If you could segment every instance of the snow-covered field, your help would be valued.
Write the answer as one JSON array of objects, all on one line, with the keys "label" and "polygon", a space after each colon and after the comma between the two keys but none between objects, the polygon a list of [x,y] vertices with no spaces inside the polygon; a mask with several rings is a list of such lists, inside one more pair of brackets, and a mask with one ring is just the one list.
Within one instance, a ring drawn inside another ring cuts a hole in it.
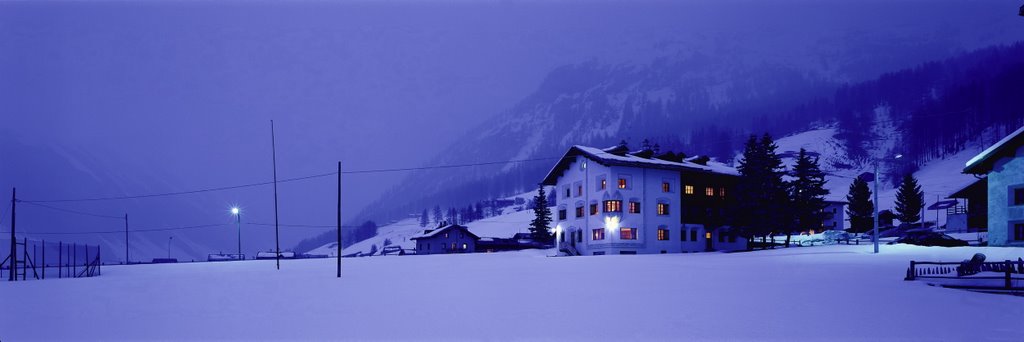
[{"label": "snow-covered field", "polygon": [[960,260],[984,251],[992,261],[1024,256],[1022,248],[932,248],[901,245],[883,246],[881,255],[871,255],[869,246],[841,245],[782,249],[734,254],[712,253],[625,256],[546,257],[550,250],[486,254],[375,257],[344,259],[344,278],[334,278],[334,259],[287,260],[275,271],[273,261],[107,266],[100,277],[7,283],[0,281],[0,338],[4,341],[49,340],[610,340],[746,340],[807,341],[840,340],[882,341],[889,340],[946,341],[1021,340],[1024,297],[984,294],[942,288],[902,280],[909,260]]}]

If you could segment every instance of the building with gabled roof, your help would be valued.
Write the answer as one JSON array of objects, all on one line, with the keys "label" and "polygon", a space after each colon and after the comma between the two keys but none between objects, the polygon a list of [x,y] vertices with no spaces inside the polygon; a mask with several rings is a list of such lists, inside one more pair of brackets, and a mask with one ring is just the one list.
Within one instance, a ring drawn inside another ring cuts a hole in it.
[{"label": "building with gabled roof", "polygon": [[1024,246],[1024,127],[1021,127],[968,161],[962,172],[986,177],[987,189],[988,216],[987,221],[989,242],[990,246]]},{"label": "building with gabled roof", "polygon": [[585,255],[670,253],[744,249],[747,242],[729,230],[727,212],[738,173],[735,169],[704,157],[690,157],[669,152],[661,153],[657,147],[645,146],[638,151],[632,151],[624,143],[605,149],[577,145],[570,147],[542,180],[542,185],[554,186],[556,213],[554,220],[558,241],[563,253]]},{"label": "building with gabled roof", "polygon": [[416,254],[439,254],[462,253],[471,253],[475,251],[477,242],[481,239],[464,226],[452,224],[441,223],[439,228],[431,229],[427,229],[409,238],[416,241]]}]

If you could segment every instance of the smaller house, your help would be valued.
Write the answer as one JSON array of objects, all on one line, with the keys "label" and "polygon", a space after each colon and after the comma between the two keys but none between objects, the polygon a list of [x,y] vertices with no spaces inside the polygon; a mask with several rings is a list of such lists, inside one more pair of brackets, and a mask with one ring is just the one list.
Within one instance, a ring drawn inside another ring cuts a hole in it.
[{"label": "smaller house", "polygon": [[956,191],[947,198],[963,201],[947,212],[947,231],[964,231],[968,232],[983,231],[987,231],[988,223],[988,186],[987,179],[982,178]]},{"label": "smaller house", "polygon": [[967,174],[984,175],[987,183],[987,218],[989,246],[1024,246],[1024,127],[1021,127],[968,161],[963,171]]},{"label": "smaller house", "polygon": [[441,227],[433,229],[428,229],[410,238],[416,242],[416,254],[439,254],[462,253],[470,253],[475,252],[477,243],[481,238],[469,231],[467,227],[453,224],[448,225],[442,222]]},{"label": "smaller house", "polygon": [[845,226],[844,222],[845,218],[845,205],[848,203],[844,201],[833,201],[825,200],[826,207],[823,210],[822,230],[844,230]]}]

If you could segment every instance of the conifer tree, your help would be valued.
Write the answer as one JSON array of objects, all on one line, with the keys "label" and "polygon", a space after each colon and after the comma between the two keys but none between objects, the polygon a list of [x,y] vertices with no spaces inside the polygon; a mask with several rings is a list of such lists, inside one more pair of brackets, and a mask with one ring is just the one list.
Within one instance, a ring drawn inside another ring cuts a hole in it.
[{"label": "conifer tree", "polygon": [[764,243],[767,235],[785,228],[791,226],[790,220],[789,198],[786,184],[781,177],[786,173],[780,157],[776,152],[777,147],[770,135],[766,133],[758,140],[756,136],[751,135],[746,143],[742,159],[737,168],[740,174],[740,178],[737,185],[737,194],[736,209],[737,218],[735,222],[740,229],[740,234],[746,238],[751,239],[756,236],[761,236]]},{"label": "conifer tree", "polygon": [[848,194],[846,197],[848,204],[846,209],[846,213],[851,223],[851,227],[850,231],[856,233],[863,233],[873,229],[873,217],[874,205],[871,199],[872,193],[868,186],[867,182],[860,178],[856,178],[850,186]]},{"label": "conifer tree", "polygon": [[435,206],[432,211],[433,211],[433,217],[435,225],[439,224],[442,221],[443,217],[442,210],[439,205],[435,205]]},{"label": "conifer tree", "polygon": [[537,194],[533,199],[533,210],[535,214],[535,218],[531,222],[529,229],[534,240],[543,243],[549,243],[552,239],[550,224],[552,220],[550,208],[548,206],[548,197],[545,192],[543,185],[539,185]]},{"label": "conifer tree", "polygon": [[429,223],[429,221],[427,209],[423,209],[420,219],[420,223],[419,221],[421,227],[426,227]]},{"label": "conifer tree", "polygon": [[[811,157],[805,149],[801,148],[794,166],[792,175],[795,179],[790,182],[789,191],[793,222],[798,230],[819,228],[824,218],[823,210],[826,206],[825,197],[829,192],[824,186],[826,182],[824,173],[820,169],[818,157]],[[790,239],[792,230],[787,230],[787,246]]]},{"label": "conifer tree", "polygon": [[897,191],[895,205],[896,217],[903,223],[911,223],[916,222],[921,219],[920,213],[924,205],[923,193],[919,184],[912,174],[906,174],[902,179]]}]

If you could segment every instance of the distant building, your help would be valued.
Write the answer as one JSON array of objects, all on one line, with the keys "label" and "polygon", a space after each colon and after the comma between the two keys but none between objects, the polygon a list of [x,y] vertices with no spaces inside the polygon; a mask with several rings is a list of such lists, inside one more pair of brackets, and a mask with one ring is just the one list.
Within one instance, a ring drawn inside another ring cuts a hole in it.
[{"label": "distant building", "polygon": [[639,151],[631,152],[625,144],[605,149],[581,146],[572,146],[544,178],[542,184],[556,187],[553,192],[558,198],[553,220],[560,232],[558,242],[566,253],[584,255],[670,253],[746,249],[746,240],[738,237],[725,223],[728,216],[727,212],[738,174],[734,168],[699,157],[687,159],[682,154],[660,153],[657,147],[645,147]]},{"label": "distant building", "polygon": [[471,232],[464,226],[451,224],[434,229],[427,229],[409,239],[416,241],[416,254],[438,254],[461,253],[471,253],[476,251],[476,245],[480,238]]},{"label": "distant building", "polygon": [[845,207],[848,202],[842,201],[825,201],[826,206],[823,210],[823,219],[821,227],[824,230],[845,230]]},{"label": "distant building", "polygon": [[990,246],[1024,246],[1024,126],[1017,130],[982,152],[967,162],[964,173],[986,176],[988,201],[988,237]]}]

